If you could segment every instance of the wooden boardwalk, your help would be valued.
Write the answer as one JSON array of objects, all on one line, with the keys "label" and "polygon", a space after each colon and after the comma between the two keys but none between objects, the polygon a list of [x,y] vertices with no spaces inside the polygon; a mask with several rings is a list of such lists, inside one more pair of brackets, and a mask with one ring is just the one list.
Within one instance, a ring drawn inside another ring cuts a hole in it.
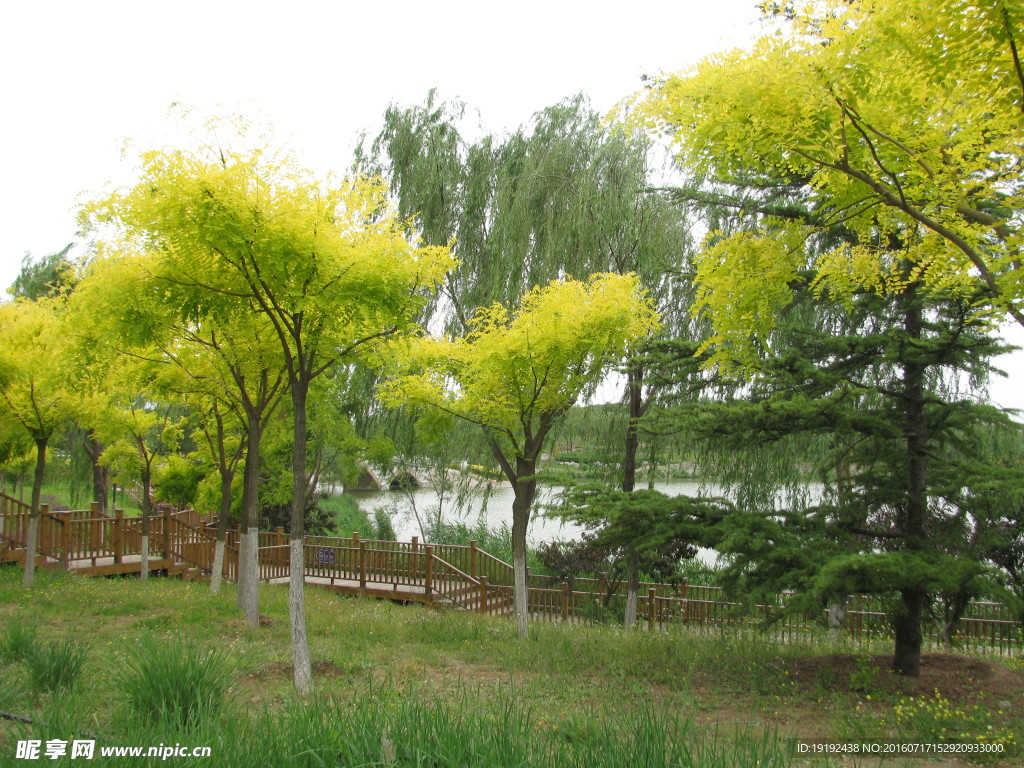
[{"label": "wooden boardwalk", "polygon": [[[364,540],[356,532],[350,537],[305,537],[303,575],[305,582],[344,594],[397,601],[442,605],[488,615],[506,615],[512,612],[512,567],[475,545],[422,545],[415,536],[410,542]],[[45,505],[41,509],[36,563],[39,568],[63,569],[92,577],[140,573],[141,519],[117,511],[111,516],[102,514],[95,504],[88,510],[51,512]],[[771,624],[774,635],[791,639],[812,629],[819,617],[784,613],[786,594],[770,605],[741,605],[728,599],[720,588],[684,584],[678,585],[642,583],[637,614],[652,629],[677,623],[715,628]],[[150,518],[150,570],[189,579],[208,579],[212,571],[215,537],[212,527],[196,511],[164,509]],[[608,616],[608,599],[622,596],[624,584],[577,577],[571,585],[528,573],[528,607],[531,620],[589,622]],[[999,653],[1019,653],[1024,646],[1021,624],[1005,604],[973,601],[961,621],[957,639],[962,645]],[[0,563],[24,563],[29,505],[0,493]],[[888,603],[881,597],[850,596],[844,631],[860,641],[888,634]],[[287,583],[290,573],[290,537],[281,530],[259,532],[258,578],[267,583]],[[227,531],[222,577],[230,581],[237,581],[240,530]]]}]

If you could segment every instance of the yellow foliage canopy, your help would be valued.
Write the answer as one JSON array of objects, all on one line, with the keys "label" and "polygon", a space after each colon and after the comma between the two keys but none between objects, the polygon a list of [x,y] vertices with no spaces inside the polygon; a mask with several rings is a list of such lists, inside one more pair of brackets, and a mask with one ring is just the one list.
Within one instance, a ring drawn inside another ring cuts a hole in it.
[{"label": "yellow foliage canopy", "polygon": [[532,436],[575,403],[577,399],[597,385],[611,363],[626,352],[629,346],[658,328],[657,314],[634,275],[596,274],[587,281],[564,280],[533,288],[524,297],[516,313],[499,304],[477,310],[468,336],[454,339],[421,338],[405,346],[396,356],[408,371],[389,380],[382,395],[389,404],[410,403],[429,405],[507,435],[516,447],[529,442]]},{"label": "yellow foliage canopy", "polygon": [[266,314],[294,362],[301,367],[308,351],[319,350],[313,357],[332,358],[330,351],[389,328],[408,323],[423,296],[455,263],[446,247],[415,247],[409,223],[401,220],[386,199],[383,181],[364,177],[317,179],[290,161],[255,152],[247,155],[206,154],[165,149],[143,154],[141,179],[135,186],[85,208],[82,216],[91,226],[115,226],[118,240],[111,249],[160,255],[152,269],[166,284],[164,299],[177,305],[189,320],[210,320],[255,310]]},{"label": "yellow foliage canopy", "polygon": [[[799,245],[809,234],[805,224],[767,219],[757,229],[722,239],[697,262],[702,295],[695,308],[709,312],[719,342],[744,355],[736,339],[764,337],[771,330],[771,306],[803,267],[813,271],[819,287],[839,295],[857,290],[901,290],[908,280],[922,280],[937,289],[965,295],[981,279],[987,289],[986,309],[996,315],[1007,313],[1024,325],[1024,271],[1020,259],[1024,204],[1021,170],[1024,137],[1023,2],[1019,0],[905,0],[831,0],[800,5],[788,28],[758,41],[749,51],[734,51],[707,58],[694,71],[665,77],[641,96],[634,118],[670,135],[684,169],[710,187],[800,180],[814,204],[818,229],[841,225],[856,235],[857,247],[841,245],[816,254]],[[900,263],[914,266],[909,275],[884,255],[894,241],[901,244]],[[750,294],[766,292],[760,301]]]},{"label": "yellow foliage canopy", "polygon": [[72,378],[67,353],[69,330],[62,323],[63,299],[42,298],[36,301],[22,301],[0,304],[0,412],[26,429],[34,440],[48,439],[51,434],[73,417],[78,399],[70,383]]}]

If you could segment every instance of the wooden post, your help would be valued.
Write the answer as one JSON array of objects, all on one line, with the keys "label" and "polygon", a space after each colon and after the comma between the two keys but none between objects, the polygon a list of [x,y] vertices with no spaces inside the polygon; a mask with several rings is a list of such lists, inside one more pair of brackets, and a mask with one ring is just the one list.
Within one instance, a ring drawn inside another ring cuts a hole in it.
[{"label": "wooden post", "polygon": [[683,623],[688,623],[688,616],[689,612],[688,607],[687,593],[688,589],[688,582],[684,580],[680,583],[681,610]]},{"label": "wooden post", "polygon": [[424,547],[425,557],[425,581],[424,579],[425,594],[429,597],[432,593],[433,559],[433,546],[427,545]]},{"label": "wooden post", "polygon": [[657,592],[655,588],[648,588],[648,629],[653,630],[656,626],[656,602]]},{"label": "wooden post", "polygon": [[366,588],[366,542],[359,542],[359,584],[361,590]]},{"label": "wooden post", "polygon": [[412,536],[411,541],[411,549],[412,555],[411,559],[412,565],[412,573],[409,575],[411,580],[419,579],[419,572],[420,572],[417,554],[419,545],[418,536]]},{"label": "wooden post", "polygon": [[100,506],[98,502],[94,501],[90,503],[90,516],[94,522],[89,522],[89,550],[92,556],[91,561],[94,567],[96,564],[96,554],[101,549],[102,539],[102,523],[98,522],[102,514],[100,510]]},{"label": "wooden post", "polygon": [[114,561],[117,565],[121,563],[122,559],[124,536],[124,511],[121,509],[115,509],[114,514],[114,525],[111,537],[111,549],[113,553]]},{"label": "wooden post", "polygon": [[171,511],[165,507],[162,513],[162,541],[163,557],[166,559],[170,557],[170,519]]},{"label": "wooden post", "polygon": [[[70,566],[71,542],[71,516],[68,514],[59,517],[60,526],[60,538],[61,560],[63,569],[68,570]],[[49,513],[49,505],[45,504],[40,504],[40,511],[42,517]]]},{"label": "wooden post", "polygon": [[471,540],[469,544],[470,548],[470,575],[476,579],[477,574],[477,561],[478,555],[477,540]]},{"label": "wooden post", "polygon": [[479,601],[478,610],[480,614],[488,614],[487,597],[487,592],[488,580],[486,576],[482,576],[479,581]]},{"label": "wooden post", "polygon": [[569,602],[568,583],[564,581],[561,586],[561,613],[562,621],[564,622],[568,621],[569,613]]}]

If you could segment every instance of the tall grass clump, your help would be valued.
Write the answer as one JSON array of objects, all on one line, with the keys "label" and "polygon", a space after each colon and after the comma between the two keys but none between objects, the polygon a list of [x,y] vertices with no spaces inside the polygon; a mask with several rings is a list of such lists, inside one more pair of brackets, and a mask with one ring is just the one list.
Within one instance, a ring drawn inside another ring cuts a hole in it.
[{"label": "tall grass clump", "polygon": [[[209,744],[221,768],[249,768],[255,754],[266,764],[281,768],[323,768],[327,766],[402,766],[518,768],[525,766],[607,768],[642,766],[646,768],[785,768],[792,764],[789,741],[764,728],[721,733],[698,730],[690,721],[650,707],[625,720],[611,712],[597,712],[592,716],[561,718],[551,721],[538,717],[514,690],[463,693],[450,700],[434,700],[426,690],[395,691],[385,687],[340,698],[329,696],[305,701],[295,700],[242,717],[230,729],[207,720],[188,736],[194,743]],[[173,732],[139,732],[130,737],[136,744],[179,738]]]},{"label": "tall grass clump", "polygon": [[9,661],[14,662],[25,660],[36,644],[36,624],[20,621],[13,621],[4,627],[3,632],[0,636],[0,656]]},{"label": "tall grass clump", "polygon": [[[507,563],[512,563],[511,530],[506,522],[495,528],[490,528],[482,517],[472,525],[459,521],[447,521],[429,516],[424,531],[428,543],[433,544],[468,546],[475,539],[479,548]],[[538,558],[534,547],[529,547],[527,553],[527,564],[532,574],[546,574],[550,572]]]},{"label": "tall grass clump", "polygon": [[23,696],[23,689],[20,681],[12,668],[2,668],[0,671],[0,711],[10,711],[15,708],[16,703],[20,702]]},{"label": "tall grass clump", "polygon": [[25,657],[32,687],[36,690],[53,692],[72,688],[80,676],[88,654],[88,648],[70,639],[64,639],[34,645]]},{"label": "tall grass clump", "polygon": [[236,667],[224,650],[202,648],[184,641],[177,643],[159,643],[151,639],[144,639],[132,652],[120,672],[115,675],[115,680],[132,712],[151,722],[168,721],[186,728],[193,728],[204,718],[218,714],[226,701]]}]

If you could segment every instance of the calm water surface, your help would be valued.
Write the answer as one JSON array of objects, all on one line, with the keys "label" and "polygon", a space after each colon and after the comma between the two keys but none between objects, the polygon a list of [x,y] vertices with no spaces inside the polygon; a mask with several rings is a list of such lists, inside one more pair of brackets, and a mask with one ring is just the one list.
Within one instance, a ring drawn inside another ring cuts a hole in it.
[{"label": "calm water surface", "polygon": [[[393,525],[400,540],[408,540],[414,535],[422,537],[414,509],[425,522],[427,514],[436,515],[438,507],[438,497],[434,489],[424,488],[407,493],[391,491],[352,492],[358,504],[372,516],[375,509],[382,508],[392,514]],[[482,489],[469,492],[462,508],[457,508],[454,499],[445,499],[442,509],[442,518],[449,522],[462,522],[472,526],[482,517],[489,529],[498,530],[503,523],[511,527],[513,492],[507,484],[495,484],[487,494]],[[534,511],[528,532],[528,540],[532,544],[553,540],[571,540],[580,538],[581,526],[542,516],[542,504],[554,502],[562,491],[562,487],[540,487],[534,505]],[[703,489],[700,481],[668,481],[655,483],[654,488],[670,496],[686,494],[695,496]],[[703,486],[704,495],[713,495],[718,491],[712,486]]]}]

